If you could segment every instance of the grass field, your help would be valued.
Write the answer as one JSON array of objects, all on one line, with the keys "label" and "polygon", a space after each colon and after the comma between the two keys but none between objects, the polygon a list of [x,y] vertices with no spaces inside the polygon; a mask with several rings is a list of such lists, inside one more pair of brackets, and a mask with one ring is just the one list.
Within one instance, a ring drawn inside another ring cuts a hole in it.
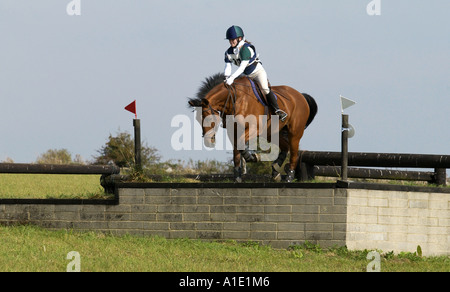
[{"label": "grass field", "polygon": [[[339,248],[324,250],[317,246],[309,244],[287,250],[276,250],[266,246],[260,246],[250,242],[245,244],[233,242],[206,242],[184,239],[168,240],[159,237],[115,236],[89,232],[82,233],[71,231],[51,231],[31,226],[18,226],[12,227],[0,226],[0,271],[31,271],[35,272],[56,271],[64,272],[71,261],[67,259],[67,254],[72,251],[77,251],[80,255],[81,271],[125,271],[230,272],[286,272],[309,271],[366,271],[369,261],[366,257],[368,251],[349,251],[345,248]],[[106,198],[100,183],[98,175],[64,175],[0,174],[0,198]],[[395,255],[390,251],[382,253],[380,267],[382,271],[450,271],[450,257],[421,257],[416,254],[406,253]]]},{"label": "grass field", "polygon": [[85,199],[94,198],[106,198],[104,190],[100,184],[100,175],[66,175],[44,174],[0,174],[0,198],[7,198],[36,199],[57,198],[61,199],[70,198],[81,198]]},{"label": "grass field", "polygon": [[[0,271],[65,272],[74,258],[67,259],[67,254],[73,250],[80,254],[80,272],[141,271],[186,272],[287,272],[310,271],[342,271],[365,272],[370,261],[366,259],[367,251],[349,251],[344,248],[324,250],[317,246],[310,244],[288,250],[277,250],[251,243],[222,242],[205,242],[197,240],[181,239],[169,240],[159,237],[115,236],[89,232],[51,231],[31,226],[17,226],[13,227],[0,227]],[[415,254],[408,253],[397,255],[386,253],[381,256],[380,268],[381,272],[396,271],[450,271],[450,257],[420,257]]]}]

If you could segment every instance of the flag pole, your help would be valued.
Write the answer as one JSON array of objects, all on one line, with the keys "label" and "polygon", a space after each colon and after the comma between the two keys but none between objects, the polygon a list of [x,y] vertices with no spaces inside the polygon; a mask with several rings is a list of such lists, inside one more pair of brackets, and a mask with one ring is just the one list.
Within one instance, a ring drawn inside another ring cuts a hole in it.
[{"label": "flag pole", "polygon": [[348,142],[350,127],[349,122],[349,116],[346,114],[344,114],[344,110],[349,107],[353,106],[356,102],[345,97],[340,94],[342,123],[341,128],[341,181],[348,181]]},{"label": "flag pole", "polygon": [[348,120],[349,116],[345,114],[342,113],[342,123],[341,144],[341,180],[343,181],[347,181],[348,179],[348,131],[349,125]]},{"label": "flag pole", "polygon": [[135,168],[138,172],[142,170],[141,151],[141,141],[140,124],[140,120],[137,118],[136,101],[135,99],[134,101],[125,107],[126,110],[131,112],[135,114],[135,119],[133,120],[134,132],[135,152]]},{"label": "flag pole", "polygon": [[141,137],[140,124],[140,120],[136,118],[133,121],[135,141],[135,159],[136,169],[137,171],[141,171],[142,170],[141,151]]}]

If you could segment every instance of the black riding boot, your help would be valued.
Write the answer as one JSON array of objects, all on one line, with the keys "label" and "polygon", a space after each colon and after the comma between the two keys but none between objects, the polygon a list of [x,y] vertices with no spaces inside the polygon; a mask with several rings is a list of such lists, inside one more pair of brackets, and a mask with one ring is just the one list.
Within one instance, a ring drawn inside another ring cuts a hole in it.
[{"label": "black riding boot", "polygon": [[280,109],[278,105],[276,97],[272,91],[270,91],[266,96],[268,102],[273,109],[276,115],[277,114],[279,117],[280,121],[284,122],[288,115],[287,114],[287,113]]}]

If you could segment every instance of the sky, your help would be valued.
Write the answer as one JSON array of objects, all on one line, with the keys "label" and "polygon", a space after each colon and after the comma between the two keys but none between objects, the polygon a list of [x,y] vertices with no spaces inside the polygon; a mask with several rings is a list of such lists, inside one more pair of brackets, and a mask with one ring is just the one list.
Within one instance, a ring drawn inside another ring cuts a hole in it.
[{"label": "sky", "polygon": [[[136,99],[138,117],[141,121],[142,142],[157,149],[163,160],[230,160],[231,150],[174,150],[171,139],[179,127],[171,126],[174,117],[187,116],[192,123],[192,140],[200,138],[194,136],[196,124],[194,115],[187,106],[187,97],[194,97],[204,78],[224,70],[224,51],[229,47],[224,33],[232,25],[242,26],[246,36],[256,47],[272,85],[288,85],[315,98],[320,110],[300,142],[300,149],[314,151],[340,151],[341,127],[340,94],[358,103],[345,111],[357,133],[349,141],[349,152],[450,154],[450,17],[450,0],[378,0],[380,6],[371,6],[371,0],[279,0],[275,1],[261,0],[218,1],[214,0],[79,0],[80,15],[69,15],[66,9],[71,0],[0,0],[0,162],[9,158],[18,163],[30,163],[49,149],[67,149],[73,156],[80,155],[86,160],[93,160],[110,135],[125,131],[133,133],[133,115],[123,108]],[[367,6],[380,15],[368,15]]]}]

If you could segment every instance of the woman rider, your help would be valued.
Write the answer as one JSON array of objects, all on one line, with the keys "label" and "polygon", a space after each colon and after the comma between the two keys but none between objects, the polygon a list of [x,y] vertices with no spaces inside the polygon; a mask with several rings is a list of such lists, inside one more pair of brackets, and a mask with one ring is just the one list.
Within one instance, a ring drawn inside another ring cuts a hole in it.
[{"label": "woman rider", "polygon": [[[266,96],[268,102],[281,121],[285,121],[288,115],[279,108],[276,97],[269,87],[267,74],[259,60],[254,46],[250,43],[246,41],[242,28],[238,26],[231,26],[226,33],[226,39],[228,39],[231,46],[225,53],[225,62],[226,64],[224,72],[227,85],[232,85],[235,79],[244,74],[259,84],[261,89]],[[232,62],[239,68],[231,75],[232,68]]]}]

